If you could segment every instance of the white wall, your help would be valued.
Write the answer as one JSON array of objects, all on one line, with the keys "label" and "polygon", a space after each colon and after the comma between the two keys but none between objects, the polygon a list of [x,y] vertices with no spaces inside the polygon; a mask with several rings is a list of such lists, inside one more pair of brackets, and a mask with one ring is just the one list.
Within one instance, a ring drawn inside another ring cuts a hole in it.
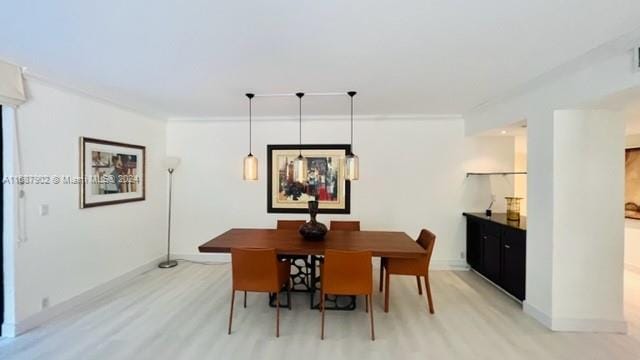
[{"label": "white wall", "polygon": [[[6,327],[18,327],[40,312],[42,299],[48,297],[52,307],[105,283],[161,256],[165,245],[166,175],[161,166],[165,155],[165,123],[121,109],[101,101],[54,87],[37,80],[28,79],[26,84],[29,100],[16,111],[23,161],[22,166],[23,174],[79,176],[79,136],[86,136],[147,146],[146,201],[84,209],[79,209],[79,190],[77,185],[26,185],[24,214],[26,241],[18,243],[16,237],[6,245],[14,247],[15,257],[14,279],[15,283],[15,309],[8,309]],[[39,216],[40,204],[49,204],[50,215]]]},{"label": "white wall", "polygon": [[[514,171],[521,172],[527,172],[527,139],[526,135],[520,135],[514,137]],[[522,198],[521,203],[521,215],[526,216],[527,214],[527,202],[528,198],[527,189],[527,175],[516,175],[514,178],[514,190],[515,196]]]},{"label": "white wall", "polygon": [[[434,256],[434,267],[462,266],[466,263],[461,257],[464,246],[464,224],[463,211],[482,211],[488,204],[492,190],[501,196],[505,194],[476,178],[465,179],[465,171],[491,170],[513,166],[513,140],[506,138],[496,140],[492,138],[465,139],[462,119],[426,119],[422,120],[389,119],[385,120],[357,120],[355,124],[355,138],[354,151],[360,156],[360,180],[352,183],[352,210],[350,215],[320,215],[319,220],[326,223],[331,219],[361,219],[363,229],[400,230],[415,238],[422,227],[430,228],[439,236]],[[174,225],[175,252],[179,254],[195,254],[199,245],[232,227],[255,227],[274,228],[277,218],[307,218],[305,214],[266,214],[266,144],[278,144],[297,143],[298,122],[283,120],[254,120],[253,139],[253,152],[259,159],[259,180],[255,182],[242,182],[242,160],[247,152],[248,125],[246,121],[231,120],[210,122],[180,121],[169,122],[167,129],[167,152],[182,157],[182,164],[175,172]],[[349,143],[349,120],[304,120],[303,122],[303,143]],[[484,195],[466,197],[476,193],[475,188],[487,190]],[[474,153],[477,158],[468,158],[467,153]]]}]

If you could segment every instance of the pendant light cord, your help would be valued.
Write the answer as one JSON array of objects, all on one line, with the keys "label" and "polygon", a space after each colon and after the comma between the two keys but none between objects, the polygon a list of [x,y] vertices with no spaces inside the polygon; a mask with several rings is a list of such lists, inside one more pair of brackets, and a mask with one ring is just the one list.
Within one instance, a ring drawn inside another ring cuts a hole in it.
[{"label": "pendant light cord", "polygon": [[301,156],[301,144],[302,146],[301,140],[301,136],[302,132],[301,128],[302,112],[302,98],[304,95],[304,93],[300,92],[298,93],[296,93],[296,95],[299,99],[299,156]]},{"label": "pendant light cord", "polygon": [[353,99],[356,94],[356,92],[354,91],[350,91],[347,93],[350,97],[350,125],[351,129],[350,134],[350,154],[353,154]]},{"label": "pendant light cord", "polygon": [[255,95],[251,93],[247,93],[246,95],[249,99],[249,155],[252,155],[252,99]]}]

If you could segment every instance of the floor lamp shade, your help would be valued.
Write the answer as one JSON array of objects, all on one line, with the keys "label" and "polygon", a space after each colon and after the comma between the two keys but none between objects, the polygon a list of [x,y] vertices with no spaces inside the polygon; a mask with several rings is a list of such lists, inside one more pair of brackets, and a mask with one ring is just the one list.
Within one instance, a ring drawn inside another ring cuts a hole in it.
[{"label": "floor lamp shade", "polygon": [[171,169],[175,170],[178,167],[180,163],[180,159],[179,157],[171,156],[172,157],[167,157],[164,162],[165,168],[166,169]]},{"label": "floor lamp shade", "polygon": [[359,157],[354,154],[350,154],[345,157],[345,180],[359,180]]},{"label": "floor lamp shade", "polygon": [[243,180],[258,180],[258,161],[256,157],[250,154],[244,158],[243,175]]}]

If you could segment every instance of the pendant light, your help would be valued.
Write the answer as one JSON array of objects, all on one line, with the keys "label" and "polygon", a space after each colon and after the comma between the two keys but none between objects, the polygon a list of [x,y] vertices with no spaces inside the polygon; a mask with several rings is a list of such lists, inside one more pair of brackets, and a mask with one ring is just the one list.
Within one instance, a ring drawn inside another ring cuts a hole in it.
[{"label": "pendant light", "polygon": [[301,92],[296,93],[296,95],[299,99],[299,154],[293,162],[294,168],[294,181],[304,184],[307,179],[307,164],[306,159],[302,156],[301,151],[302,146],[301,137],[301,132],[302,110],[302,98],[305,94]]},{"label": "pendant light", "polygon": [[249,100],[249,154],[244,158],[243,177],[244,180],[249,180],[253,181],[258,179],[258,161],[256,157],[252,154],[251,149],[252,122],[252,99],[255,95],[251,93],[247,93],[246,95]]},{"label": "pendant light", "polygon": [[350,113],[351,133],[350,152],[346,155],[345,160],[345,180],[359,180],[359,158],[352,152],[353,146],[353,98],[356,94],[355,90],[347,93],[350,97]]}]

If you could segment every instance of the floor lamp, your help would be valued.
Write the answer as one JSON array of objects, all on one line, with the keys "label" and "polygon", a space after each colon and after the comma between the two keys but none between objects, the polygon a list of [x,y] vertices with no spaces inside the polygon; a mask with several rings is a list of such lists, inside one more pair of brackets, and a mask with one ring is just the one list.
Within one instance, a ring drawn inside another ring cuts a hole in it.
[{"label": "floor lamp", "polygon": [[173,173],[180,163],[180,158],[176,157],[167,157],[165,161],[165,168],[167,169],[169,176],[169,183],[168,206],[168,213],[167,248],[167,254],[166,261],[161,262],[158,266],[160,268],[171,268],[177,266],[177,260],[170,260],[170,252],[171,230],[171,224],[172,202],[172,181]]}]

